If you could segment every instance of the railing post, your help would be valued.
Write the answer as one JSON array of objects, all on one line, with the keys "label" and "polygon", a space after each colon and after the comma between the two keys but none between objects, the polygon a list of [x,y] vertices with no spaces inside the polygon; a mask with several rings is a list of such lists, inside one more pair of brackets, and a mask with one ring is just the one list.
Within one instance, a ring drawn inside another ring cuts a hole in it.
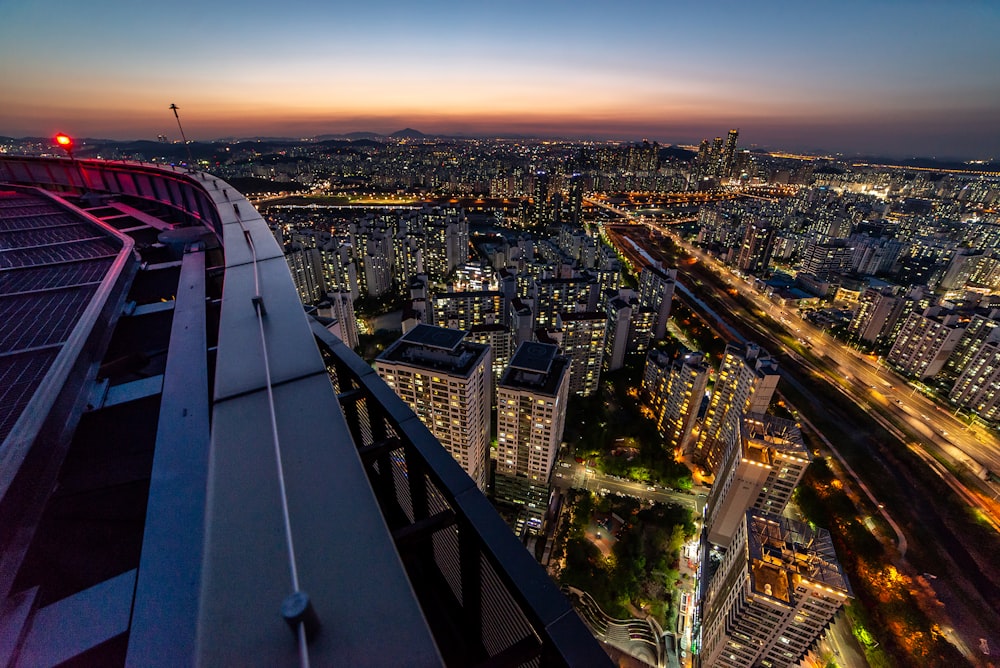
[{"label": "railing post", "polygon": [[482,646],[482,619],[483,589],[481,543],[474,527],[462,516],[458,522],[459,555],[461,570],[463,620],[470,638],[470,644],[474,646]]}]

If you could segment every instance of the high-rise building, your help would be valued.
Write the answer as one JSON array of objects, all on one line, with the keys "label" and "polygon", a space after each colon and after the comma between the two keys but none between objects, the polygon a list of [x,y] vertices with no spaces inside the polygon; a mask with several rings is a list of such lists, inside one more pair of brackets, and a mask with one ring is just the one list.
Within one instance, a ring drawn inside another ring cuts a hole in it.
[{"label": "high-rise building", "polygon": [[479,665],[516,656],[558,665],[611,665],[599,645],[543,570],[504,525],[471,479],[375,371],[303,309],[281,250],[262,217],[242,195],[211,174],[135,162],[2,157],[0,164],[0,575],[0,665],[184,666],[189,665]]},{"label": "high-rise building", "polygon": [[940,372],[962,335],[967,323],[961,320],[958,314],[950,312],[938,306],[925,309],[922,313],[912,312],[906,318],[892,347],[887,355],[887,361],[899,369],[901,373],[920,379],[928,378]]},{"label": "high-rise building", "polygon": [[665,338],[667,322],[669,318],[677,276],[677,269],[664,270],[654,265],[648,265],[641,270],[639,278],[638,295],[640,305],[655,312],[656,316],[652,334],[653,338],[659,340]]},{"label": "high-rise building", "polygon": [[949,400],[959,407],[968,409],[986,420],[993,422],[1000,420],[1000,342],[990,341],[982,345],[957,380],[949,395]]},{"label": "high-rise building", "polygon": [[328,317],[336,322],[336,333],[350,349],[355,350],[359,344],[357,321],[350,292],[341,290],[326,293],[326,299],[317,306],[318,315]]},{"label": "high-rise building", "polygon": [[721,157],[721,164],[720,175],[725,178],[730,178],[737,175],[737,167],[736,152],[738,136],[739,132],[738,129],[731,129],[728,134],[724,151]]},{"label": "high-rise building", "polygon": [[497,459],[495,483],[495,498],[500,502],[520,506],[521,521],[529,531],[539,531],[547,507],[550,479],[563,434],[568,397],[570,359],[557,355],[556,345],[533,342],[520,344],[497,387]]},{"label": "high-rise building", "polygon": [[811,241],[806,244],[802,251],[802,255],[799,261],[799,270],[824,279],[850,270],[854,249],[841,239],[825,243]]},{"label": "high-rise building", "polygon": [[434,294],[430,300],[434,325],[453,329],[470,330],[474,325],[495,324],[506,324],[503,300],[503,293],[499,291],[464,291],[462,292],[447,292]]},{"label": "high-rise building", "polygon": [[1000,310],[994,309],[986,312],[973,313],[958,342],[946,361],[943,371],[949,378],[956,378],[968,368],[972,360],[978,353],[984,344],[993,342],[1000,341]]},{"label": "high-rise building", "polygon": [[878,342],[888,330],[891,323],[898,319],[898,312],[902,309],[903,301],[896,294],[897,290],[888,286],[877,289],[873,287],[866,288],[859,297],[857,309],[849,325],[849,330],[861,340],[871,344]]},{"label": "high-rise building", "polygon": [[349,292],[352,299],[357,299],[360,295],[357,276],[357,269],[352,258],[350,245],[344,244],[336,244],[332,242],[320,247],[322,262],[323,281],[327,290],[345,290]]},{"label": "high-rise building", "polygon": [[761,414],[745,414],[741,422],[740,446],[730,453],[714,483],[706,506],[706,524],[709,542],[727,549],[747,510],[781,515],[812,458],[804,443],[798,426],[792,421]]},{"label": "high-rise building", "polygon": [[533,304],[531,300],[526,300],[516,297],[511,300],[508,310],[508,322],[513,337],[514,345],[533,340],[534,322]]},{"label": "high-rise building", "polygon": [[360,292],[370,296],[380,296],[391,291],[393,277],[392,272],[394,228],[384,219],[367,218],[350,225],[351,247],[354,253],[354,259],[357,266],[357,278]]},{"label": "high-rise building", "polygon": [[306,304],[313,304],[321,299],[326,289],[323,277],[321,252],[315,248],[302,248],[289,252],[285,257],[301,300]]},{"label": "high-rise building", "polygon": [[551,223],[551,213],[549,203],[549,197],[550,177],[548,173],[544,171],[538,171],[534,176],[534,187],[532,192],[533,206],[532,222],[535,226],[540,227]]},{"label": "high-rise building", "polygon": [[706,390],[710,369],[703,352],[684,352],[674,359],[662,351],[653,350],[648,353],[642,386],[649,401],[659,432],[664,435],[664,448],[675,454],[688,453],[693,445],[692,433]]},{"label": "high-rise building", "polygon": [[749,274],[760,274],[766,271],[769,265],[773,244],[775,231],[774,227],[769,221],[761,219],[746,220],[742,240],[735,261],[738,269]]},{"label": "high-rise building", "polygon": [[613,371],[623,367],[626,353],[628,349],[633,307],[624,297],[615,296],[608,301],[606,307],[607,321],[605,333],[605,348],[603,364],[603,369],[607,371]]},{"label": "high-rise building", "polygon": [[572,174],[569,178],[569,191],[567,203],[568,204],[569,214],[567,222],[574,226],[581,226],[583,223],[583,212],[584,180],[582,174]]},{"label": "high-rise building", "polygon": [[554,328],[556,324],[556,316],[560,313],[581,310],[593,310],[597,309],[598,287],[596,279],[587,273],[581,276],[569,278],[541,278],[533,281],[531,291],[535,306],[535,314],[534,327],[539,328]]},{"label": "high-rise building", "polygon": [[489,441],[492,373],[490,349],[486,346],[464,341],[467,332],[421,324],[410,330],[379,355],[375,363],[378,374],[407,404],[482,490],[487,489],[489,473]]},{"label": "high-rise building", "polygon": [[490,346],[493,377],[494,381],[493,385],[494,389],[508,365],[515,349],[512,334],[506,325],[496,323],[473,325],[469,328],[468,340],[475,343]]},{"label": "high-rise building", "polygon": [[747,511],[719,567],[708,584],[701,611],[701,665],[716,668],[746,668],[750,666],[767,666],[773,668],[791,668],[798,665],[853,593],[839,563],[828,531],[776,515]]},{"label": "high-rise building", "polygon": [[557,328],[561,334],[560,346],[562,353],[571,359],[570,382],[570,392],[582,396],[591,396],[598,390],[604,352],[605,333],[608,321],[606,314],[596,311],[560,313],[557,317]]},{"label": "high-rise building", "polygon": [[779,379],[777,362],[756,344],[732,344],[727,344],[693,454],[693,460],[705,467],[712,475],[716,475],[727,453],[738,444],[740,423],[744,413],[766,413]]}]

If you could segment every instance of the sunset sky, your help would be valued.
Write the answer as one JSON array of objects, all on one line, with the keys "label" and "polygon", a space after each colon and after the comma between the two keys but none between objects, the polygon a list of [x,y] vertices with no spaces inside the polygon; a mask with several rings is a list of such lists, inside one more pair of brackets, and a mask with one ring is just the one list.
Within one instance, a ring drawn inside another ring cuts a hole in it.
[{"label": "sunset sky", "polygon": [[688,143],[740,127],[741,143],[788,149],[1000,159],[1000,3],[995,0],[943,2],[803,2],[675,3],[666,1],[558,2],[544,0],[489,2],[257,2],[30,1],[0,0],[0,136],[50,135],[59,129],[80,136],[126,139],[178,135],[168,105],[178,104],[189,139],[258,135],[299,136],[367,130],[387,133],[409,126],[428,133],[584,137]]}]

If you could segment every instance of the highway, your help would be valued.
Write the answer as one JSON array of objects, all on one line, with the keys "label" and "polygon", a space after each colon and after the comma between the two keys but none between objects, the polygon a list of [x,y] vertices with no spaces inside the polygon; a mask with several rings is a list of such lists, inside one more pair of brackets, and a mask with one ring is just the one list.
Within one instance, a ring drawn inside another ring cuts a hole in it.
[{"label": "highway", "polygon": [[[776,304],[741,280],[735,278],[717,261],[675,237],[675,241],[719,275],[760,310],[778,323],[792,340],[789,352],[818,372],[824,373],[834,381],[844,394],[870,411],[872,415],[886,418],[905,440],[916,442],[929,454],[942,457],[953,464],[968,468],[971,473],[978,474],[983,466],[996,473],[1000,471],[1000,442],[988,431],[976,423],[968,424],[923,394],[920,387],[899,376],[883,364],[881,359],[866,355],[837,341],[792,310]],[[1000,532],[1000,506],[990,500],[1000,493],[1000,486],[967,476],[965,481],[954,479],[950,481],[954,489],[971,484],[973,488],[960,495],[986,515]]]},{"label": "highway", "polygon": [[[920,536],[918,558],[941,577],[933,587],[946,607],[939,610],[941,627],[955,629],[949,638],[969,658],[978,639],[986,637],[991,648],[1000,643],[1000,617],[997,612],[1000,601],[1000,576],[995,576],[995,556],[987,545],[968,539],[949,517],[949,510],[932,494],[924,493],[926,482],[915,472],[922,464],[902,461],[897,454],[900,445],[874,437],[870,423],[855,410],[855,405],[913,452],[931,472],[947,484],[959,500],[977,510],[978,516],[994,524],[998,487],[970,475],[954,475],[937,458],[967,467],[974,457],[991,467],[998,464],[996,439],[976,425],[966,425],[922,395],[917,385],[910,385],[875,360],[840,344],[793,312],[771,302],[725,268],[672,234],[669,228],[646,219],[645,224],[669,236],[698,261],[683,268],[684,280],[703,297],[702,304],[691,304],[704,314],[703,305],[712,309],[711,326],[732,327],[761,342],[777,344],[771,352],[780,354],[782,379],[803,397],[803,424],[819,415],[840,426],[836,437],[846,442],[827,443],[834,453],[849,441],[853,450],[865,453],[862,473],[873,490],[859,485],[893,528],[901,554],[907,550],[906,534],[910,534],[909,548],[915,552],[913,535]],[[836,387],[845,401],[831,403],[815,391],[821,382]],[[877,503],[876,494],[892,489],[898,502],[891,509]],[[615,211],[626,219],[638,223],[627,212]]]},{"label": "highway", "polygon": [[[940,456],[955,465],[965,467],[976,476],[982,477],[982,467],[1000,476],[1000,441],[989,431],[974,421],[965,421],[923,394],[920,387],[897,375],[880,360],[844,345],[801,317],[796,311],[775,303],[733,274],[717,260],[680,238],[669,226],[644,218],[636,218],[628,212],[596,199],[590,199],[592,203],[612,212],[633,223],[640,223],[666,235],[759,309],[758,315],[767,315],[784,329],[791,342],[786,347],[791,355],[834,380],[846,395],[859,404],[891,420],[893,425],[906,439],[918,442],[929,454]],[[949,484],[956,489],[970,485],[974,488],[960,495],[987,516],[996,529],[1000,532],[1000,506],[996,502],[1000,494],[1000,486],[990,482],[952,479]],[[702,301],[699,306],[708,307]]]}]

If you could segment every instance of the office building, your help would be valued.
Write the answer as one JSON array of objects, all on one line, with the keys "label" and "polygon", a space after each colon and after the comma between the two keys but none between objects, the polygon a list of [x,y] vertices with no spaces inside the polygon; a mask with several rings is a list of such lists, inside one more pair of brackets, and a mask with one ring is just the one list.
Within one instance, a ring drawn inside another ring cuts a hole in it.
[{"label": "office building", "polygon": [[828,531],[779,516],[747,511],[719,567],[708,584],[702,608],[700,664],[707,668],[746,668],[752,666],[775,668],[791,668],[798,665],[831,623],[834,617],[853,594],[839,563]]},{"label": "office building", "polygon": [[782,514],[795,489],[811,460],[810,454],[803,441],[800,430],[794,422],[772,416],[748,413],[742,417],[740,433],[740,447],[733,450],[717,475],[707,502],[706,525],[709,542],[724,548],[728,547],[747,510],[777,515]]},{"label": "office building", "polygon": [[726,346],[692,458],[712,475],[716,475],[727,454],[738,443],[740,422],[744,413],[766,413],[779,379],[777,362],[756,344],[739,344],[731,343]]},{"label": "office building", "polygon": [[703,353],[683,351],[675,360],[663,351],[654,350],[649,352],[644,372],[642,386],[660,433],[664,436],[664,448],[675,456],[684,453],[689,454],[693,444],[692,433],[706,390],[710,369]]},{"label": "office building", "polygon": [[539,531],[548,503],[550,478],[562,438],[569,390],[569,358],[558,356],[556,345],[533,342],[519,345],[497,387],[497,444],[495,498],[499,502],[519,507],[520,515],[517,524],[531,531]]},{"label": "office building", "polygon": [[[266,223],[243,196],[210,174],[133,162],[25,158],[0,156],[0,395],[0,664],[10,666],[64,665],[137,666],[238,665],[474,665],[515,655],[546,665],[609,665],[606,656],[565,599],[503,523],[466,473],[367,364],[304,312],[283,255]],[[298,612],[305,592],[320,626]]]},{"label": "office building", "polygon": [[490,349],[484,345],[466,342],[466,332],[421,324],[410,330],[379,355],[374,364],[379,375],[413,411],[476,483],[480,490],[486,490],[489,476],[489,443],[492,373]]}]

